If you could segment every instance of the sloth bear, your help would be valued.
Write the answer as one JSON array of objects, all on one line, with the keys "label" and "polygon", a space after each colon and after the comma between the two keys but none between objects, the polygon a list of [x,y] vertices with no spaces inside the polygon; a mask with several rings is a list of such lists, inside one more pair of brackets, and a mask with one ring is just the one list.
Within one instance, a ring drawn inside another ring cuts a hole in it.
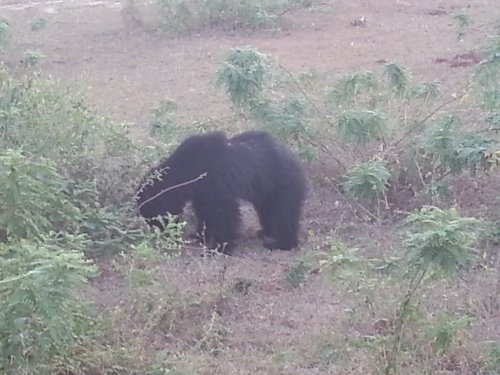
[{"label": "sloth bear", "polygon": [[303,169],[293,154],[266,132],[260,131],[248,131],[228,139],[222,132],[217,132],[192,136],[183,141],[168,158],[149,171],[138,190],[136,196],[140,214],[145,218],[150,225],[163,229],[162,224],[157,218],[168,214],[179,215],[187,202],[191,201],[197,221],[198,235],[202,234],[209,245],[227,254],[231,254],[241,221],[238,199],[246,200],[254,206],[259,218],[262,229],[259,233],[265,238],[264,245],[270,249],[289,250],[298,245],[299,222],[306,191],[306,184]]}]

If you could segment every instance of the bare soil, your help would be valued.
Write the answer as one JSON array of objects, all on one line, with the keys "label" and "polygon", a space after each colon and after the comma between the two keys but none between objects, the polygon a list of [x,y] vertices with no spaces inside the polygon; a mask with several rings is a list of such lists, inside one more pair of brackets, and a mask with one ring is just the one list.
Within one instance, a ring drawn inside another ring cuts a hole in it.
[{"label": "bare soil", "polygon": [[[283,31],[246,33],[209,31],[178,39],[167,39],[164,35],[151,33],[131,21],[118,1],[52,1],[4,0],[0,6],[0,13],[13,21],[15,47],[5,58],[7,65],[14,67],[19,64],[26,49],[39,50],[46,56],[39,68],[68,83],[78,81],[84,85],[90,100],[100,112],[117,120],[131,122],[140,128],[145,122],[153,103],[169,98],[179,104],[179,112],[189,120],[204,119],[211,116],[220,117],[231,113],[224,94],[211,88],[210,80],[230,48],[250,45],[270,55],[295,74],[313,70],[337,76],[356,69],[374,69],[383,61],[397,61],[410,68],[415,75],[426,80],[441,80],[448,88],[461,81],[469,66],[450,66],[447,62],[456,60],[458,56],[479,53],[478,49],[490,35],[496,12],[495,0],[474,1],[448,0],[437,2],[430,0],[416,2],[408,1],[327,1],[312,10],[295,10],[287,13],[286,17],[292,24]],[[463,41],[457,42],[457,25],[452,16],[463,12],[474,22]],[[38,33],[30,32],[28,22],[38,17],[46,18],[48,26]],[[365,27],[354,27],[351,22],[365,16]]]},{"label": "bare soil", "polygon": [[[417,78],[427,81],[441,80],[444,92],[461,91],[473,66],[483,57],[480,48],[486,43],[500,14],[499,0],[376,0],[326,0],[311,9],[290,10],[284,16],[288,22],[282,30],[248,32],[211,30],[181,38],[170,38],[149,28],[155,15],[140,7],[139,18],[130,16],[119,1],[55,0],[1,0],[0,15],[10,20],[13,31],[11,45],[3,54],[3,60],[9,68],[22,73],[23,51],[38,50],[45,56],[37,67],[68,85],[77,83],[88,96],[88,102],[99,114],[130,124],[137,136],[146,137],[148,116],[153,105],[167,98],[177,103],[179,121],[191,122],[208,118],[223,118],[233,113],[225,95],[210,84],[213,76],[231,47],[252,46],[276,59],[294,75],[314,70],[334,78],[353,70],[378,69],[384,61],[397,61],[410,69]],[[228,374],[372,374],[383,359],[358,353],[369,350],[371,341],[392,318],[399,287],[374,286],[364,291],[338,281],[333,285],[325,281],[317,268],[308,269],[304,285],[294,289],[286,278],[302,259],[310,260],[329,249],[338,237],[358,248],[363,256],[377,259],[396,251],[398,240],[396,219],[374,223],[357,219],[337,192],[312,184],[305,211],[301,248],[291,252],[266,252],[255,237],[257,224],[250,210],[245,211],[246,223],[241,243],[234,257],[199,258],[195,249],[159,267],[165,289],[165,310],[175,302],[177,326],[143,337],[140,345],[146,357],[163,358],[166,368],[183,369],[174,373]],[[494,280],[485,277],[468,286],[447,285],[428,291],[426,296],[436,302],[437,309],[459,310],[467,304],[479,322],[470,334],[468,347],[460,347],[442,363],[442,374],[476,374],[481,360],[477,347],[481,341],[496,340],[500,337],[500,316],[485,312],[484,302],[474,290],[494,290]],[[133,292],[128,289],[128,282],[112,264],[102,264],[102,277],[94,283],[93,298],[103,311],[119,310],[137,314]],[[492,209],[499,182],[459,178],[455,183],[456,197],[468,214],[482,214]],[[453,15],[462,13],[473,21],[462,40],[457,39],[458,27]],[[130,328],[128,346],[145,331],[140,322],[115,322]],[[47,19],[47,26],[36,33],[30,30],[29,22],[39,17]],[[420,369],[407,362],[404,374],[418,374]],[[326,236],[331,230],[336,232],[332,240]]]}]

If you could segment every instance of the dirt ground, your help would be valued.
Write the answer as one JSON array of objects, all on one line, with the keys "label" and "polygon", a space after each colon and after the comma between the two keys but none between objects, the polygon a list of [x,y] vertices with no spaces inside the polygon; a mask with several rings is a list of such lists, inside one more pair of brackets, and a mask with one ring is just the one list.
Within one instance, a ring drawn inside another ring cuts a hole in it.
[{"label": "dirt ground", "polygon": [[[222,117],[231,112],[223,93],[212,88],[210,81],[229,49],[248,45],[272,56],[294,74],[314,70],[336,76],[357,69],[374,69],[383,61],[397,61],[411,69],[414,74],[427,80],[441,80],[446,87],[452,87],[468,67],[450,68],[449,64],[437,63],[435,59],[452,59],[457,55],[475,51],[486,39],[497,14],[494,0],[472,1],[455,0],[435,1],[431,0],[417,1],[327,1],[312,10],[289,11],[286,16],[294,24],[282,32],[259,32],[246,35],[239,33],[207,32],[189,37],[170,40],[161,35],[152,34],[133,24],[123,11],[119,1],[90,1],[80,0],[52,1],[4,0],[0,6],[0,14],[13,21],[15,49],[6,56],[7,65],[14,67],[19,64],[25,49],[40,50],[45,57],[40,65],[41,69],[68,83],[76,81],[80,82],[98,111],[117,120],[130,122],[139,128],[144,125],[152,105],[168,97],[179,105],[178,112],[190,120]],[[457,43],[457,25],[452,16],[463,12],[474,22],[463,41]],[[38,17],[47,19],[47,26],[39,33],[30,32],[28,22]],[[364,16],[367,27],[353,27],[350,22]]]},{"label": "dirt ground", "polygon": [[[0,16],[10,20],[13,32],[11,46],[2,54],[8,68],[21,72],[24,50],[38,50],[45,56],[37,67],[68,84],[77,83],[88,96],[88,100],[98,113],[118,121],[129,123],[138,136],[145,136],[149,112],[154,105],[167,98],[177,103],[179,120],[188,122],[212,118],[222,118],[233,113],[225,94],[212,86],[211,79],[229,50],[236,47],[252,46],[276,59],[294,75],[313,70],[334,78],[353,70],[378,69],[383,61],[397,61],[411,70],[416,77],[428,81],[441,80],[444,92],[452,93],[461,88],[467,75],[480,57],[479,49],[491,35],[494,23],[500,18],[499,0],[345,0],[317,2],[313,8],[293,10],[284,15],[289,22],[283,30],[246,32],[209,31],[180,38],[169,38],[148,29],[152,14],[140,13],[140,25],[125,12],[121,1],[61,0],[1,0]],[[353,245],[362,245],[366,254],[375,256],[386,246],[390,251],[385,224],[357,223],[359,236],[351,230],[354,224],[345,219],[338,210],[338,197],[319,187],[313,187],[308,200],[303,227],[304,247],[293,253],[264,253],[252,235],[256,229],[254,224],[248,225],[236,258],[214,261],[187,256],[178,261],[174,272],[162,271],[170,292],[180,293],[182,300],[194,301],[192,305],[183,306],[182,315],[194,321],[192,327],[182,326],[183,332],[172,335],[152,337],[146,349],[175,351],[182,347],[191,347],[173,361],[188,373],[235,374],[372,374],[367,362],[354,355],[343,362],[334,360],[336,350],[330,345],[344,345],[343,337],[355,337],[363,342],[376,334],[375,323],[391,313],[381,299],[372,310],[362,313],[351,306],[351,296],[341,293],[341,288],[329,287],[311,270],[310,280],[302,289],[291,288],[285,276],[309,250],[327,251],[326,240],[309,240],[317,229],[339,228],[347,234]],[[190,342],[199,339],[199,332],[193,332],[199,321],[216,323],[200,306],[223,317],[225,330],[219,333],[217,344],[224,348],[224,354],[201,356]],[[103,276],[96,287],[96,299],[105,309],[112,305],[130,308],[124,281],[118,279],[110,266],[102,269]],[[500,336],[499,317],[490,317],[489,321],[476,329],[472,340],[497,340]],[[457,39],[458,25],[453,15],[464,13],[472,22],[462,40]],[[39,17],[47,19],[47,26],[38,32],[30,31],[29,22]],[[454,369],[442,374],[472,374],[461,361]],[[249,279],[248,293],[226,288]],[[358,26],[352,24],[363,16],[367,22]],[[428,291],[438,299],[443,297],[436,291]],[[467,294],[466,299],[473,302],[475,297]],[[460,303],[450,298],[449,305]]]}]

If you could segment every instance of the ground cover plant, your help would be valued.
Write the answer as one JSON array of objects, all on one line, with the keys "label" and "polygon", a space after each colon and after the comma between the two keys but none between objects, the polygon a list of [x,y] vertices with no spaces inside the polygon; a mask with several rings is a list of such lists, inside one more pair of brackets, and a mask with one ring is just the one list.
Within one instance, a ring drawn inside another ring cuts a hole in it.
[{"label": "ground cover plant", "polygon": [[[300,2],[192,1],[124,2],[120,9],[115,3],[29,4],[12,0],[0,6],[0,303],[0,372],[7,374],[321,374],[497,374],[500,365],[499,316],[500,303],[498,190],[499,46],[498,18],[494,1],[471,4],[448,0],[438,4],[425,0],[415,5],[382,1],[371,7],[352,1]],[[231,256],[216,253],[189,238],[192,209],[188,206],[181,221],[170,220],[165,234],[148,227],[138,214],[134,194],[147,170],[172,152],[189,135],[220,130],[230,135],[261,128],[274,134],[300,158],[309,184],[298,248],[289,252],[266,251],[256,234],[260,227],[256,211],[242,204],[242,226],[237,248]]]}]

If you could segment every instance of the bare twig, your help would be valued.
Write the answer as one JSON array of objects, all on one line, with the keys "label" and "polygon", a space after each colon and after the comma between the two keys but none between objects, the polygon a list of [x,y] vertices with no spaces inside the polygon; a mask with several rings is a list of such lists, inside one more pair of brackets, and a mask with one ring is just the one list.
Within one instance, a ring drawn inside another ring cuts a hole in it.
[{"label": "bare twig", "polygon": [[150,198],[141,203],[137,208],[138,210],[144,206],[146,204],[154,200],[163,194],[174,189],[188,185],[193,183],[207,176],[207,172],[203,173],[197,177],[191,180],[178,184],[162,190],[161,191]]},{"label": "bare twig", "polygon": [[305,91],[292,73],[282,65],[283,64],[278,63],[278,66],[288,75],[295,85],[300,92],[304,97],[310,104],[317,113],[329,123],[330,123],[329,119],[328,118],[323,112],[313,101]]},{"label": "bare twig", "polygon": [[[331,126],[333,125],[326,114],[320,109],[305,91],[292,73],[281,64],[278,63],[278,65],[289,77],[305,99],[318,114]],[[335,156],[331,152],[325,144],[319,141],[312,140],[310,136],[306,137],[302,135],[301,138],[305,141],[314,146],[322,150],[326,154],[334,160],[345,170],[346,168],[344,164]],[[338,146],[345,151],[345,147],[339,144]]]},{"label": "bare twig", "polygon": [[[350,200],[341,192],[337,186],[337,185],[341,185],[340,181],[336,180],[335,178],[331,178],[334,180],[333,188],[338,194],[349,208],[358,220],[363,221],[363,220],[356,212]],[[380,219],[361,204],[361,203],[354,199],[351,201],[367,215],[373,219],[377,220]]]},{"label": "bare twig", "polygon": [[[311,106],[329,125],[333,125],[326,115],[314,102],[305,91],[292,73],[281,64],[277,64],[289,77],[306,100]],[[302,139],[315,147],[317,147],[334,160],[342,167],[345,172],[346,166],[334,155],[331,152],[325,144],[320,141],[313,140],[309,137],[302,136],[301,136]],[[362,220],[356,212],[350,200],[347,199],[334,184],[333,187],[349,208],[358,219]],[[351,201],[367,215],[377,221],[379,218],[362,205],[361,203],[355,200]],[[346,151],[345,147],[339,144],[338,146],[345,151]],[[334,181],[339,185],[340,185],[340,181]]]},{"label": "bare twig", "polygon": [[394,338],[392,349],[388,354],[387,364],[384,373],[386,375],[396,372],[397,362],[397,357],[400,350],[401,339],[402,337],[404,325],[406,322],[406,318],[408,314],[408,309],[417,290],[427,272],[427,268],[424,268],[412,281],[403,301],[399,309],[397,314],[393,336]]},{"label": "bare twig", "polygon": [[301,135],[301,139],[313,146],[318,148],[339,164],[339,165],[345,172],[346,168],[345,164],[340,161],[324,144],[313,141],[310,137],[306,137]]},{"label": "bare twig", "polygon": [[444,107],[462,98],[467,94],[463,93],[441,104],[432,111],[420,121],[413,127],[406,132],[403,136],[392,145],[392,149],[398,146],[401,142],[413,133],[419,129],[432,117],[439,111]]}]

